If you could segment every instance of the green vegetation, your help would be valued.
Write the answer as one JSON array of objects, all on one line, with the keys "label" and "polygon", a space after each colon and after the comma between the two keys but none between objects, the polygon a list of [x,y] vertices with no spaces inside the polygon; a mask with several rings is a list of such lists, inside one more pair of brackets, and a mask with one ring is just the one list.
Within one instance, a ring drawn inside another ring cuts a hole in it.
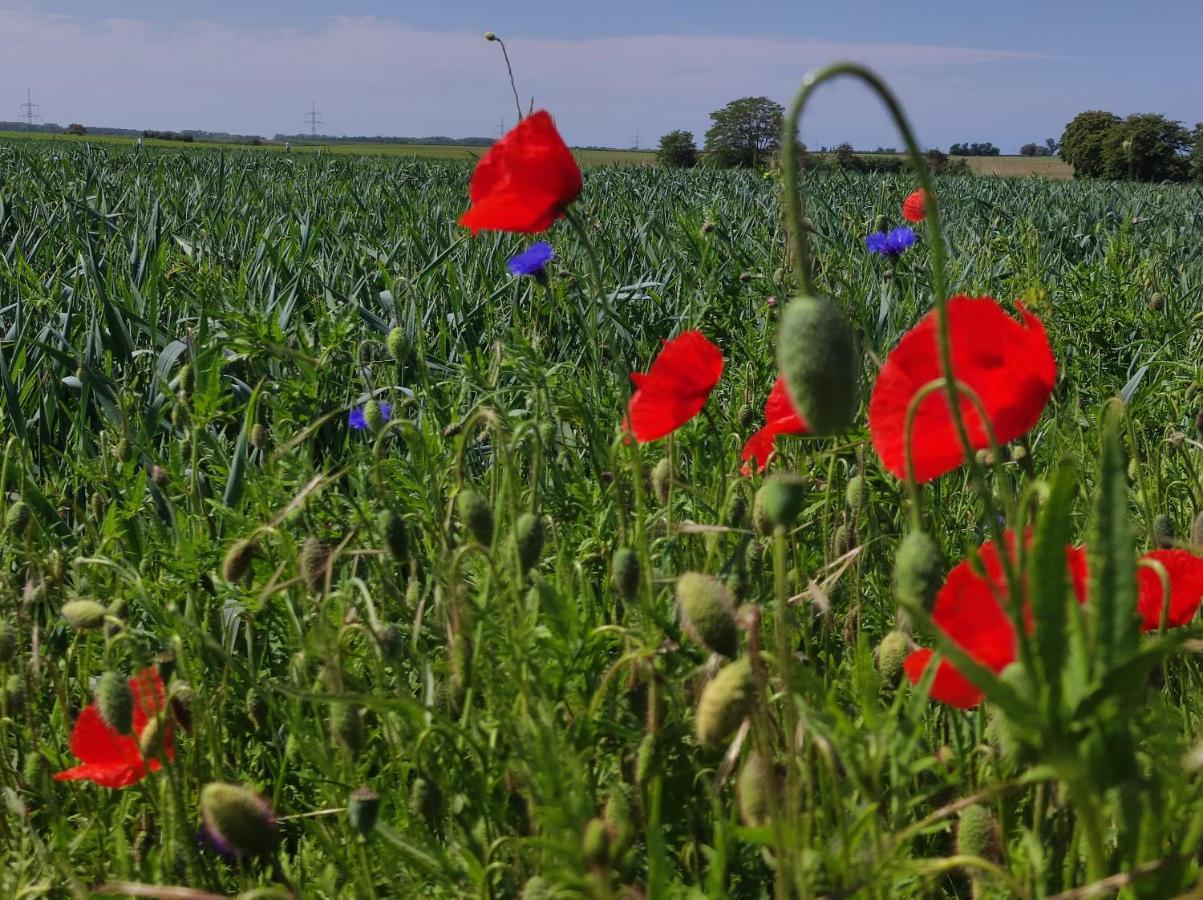
[{"label": "green vegetation", "polygon": [[1199,180],[1203,169],[1203,125],[1197,125],[1192,133],[1183,124],[1159,114],[1135,114],[1123,119],[1109,112],[1094,110],[1081,113],[1067,125],[1061,141],[1061,156],[1074,167],[1076,176],[1150,182]]}]

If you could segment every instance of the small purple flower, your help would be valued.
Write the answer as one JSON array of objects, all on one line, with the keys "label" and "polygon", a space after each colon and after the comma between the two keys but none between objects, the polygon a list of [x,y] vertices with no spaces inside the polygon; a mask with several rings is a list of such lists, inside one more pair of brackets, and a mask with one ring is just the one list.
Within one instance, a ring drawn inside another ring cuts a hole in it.
[{"label": "small purple flower", "polygon": [[[366,430],[373,426],[369,419],[369,414],[367,404],[366,406],[353,408],[348,415],[348,426],[354,430]],[[379,402],[377,406],[380,418],[380,424],[388,422],[391,417],[391,405],[386,402]]]},{"label": "small purple flower", "polygon": [[917,237],[914,231],[906,226],[900,226],[887,232],[883,231],[872,233],[866,237],[865,242],[868,249],[871,253],[880,255],[891,260],[896,260],[902,253],[916,242]]},{"label": "small purple flower", "polygon": [[509,259],[507,263],[507,269],[512,275],[533,277],[542,284],[547,285],[546,267],[555,257],[555,252],[549,244],[540,241],[533,244],[524,251]]}]

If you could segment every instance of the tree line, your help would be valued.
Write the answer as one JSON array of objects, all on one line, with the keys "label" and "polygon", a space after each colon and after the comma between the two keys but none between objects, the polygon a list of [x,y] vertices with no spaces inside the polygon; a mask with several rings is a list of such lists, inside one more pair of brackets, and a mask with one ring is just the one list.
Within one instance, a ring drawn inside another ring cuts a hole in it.
[{"label": "tree line", "polygon": [[1188,130],[1183,123],[1155,113],[1139,113],[1122,118],[1108,111],[1090,110],[1081,113],[1068,123],[1061,140],[1061,157],[1075,168],[1075,177],[1146,181],[1203,181],[1203,122]]}]

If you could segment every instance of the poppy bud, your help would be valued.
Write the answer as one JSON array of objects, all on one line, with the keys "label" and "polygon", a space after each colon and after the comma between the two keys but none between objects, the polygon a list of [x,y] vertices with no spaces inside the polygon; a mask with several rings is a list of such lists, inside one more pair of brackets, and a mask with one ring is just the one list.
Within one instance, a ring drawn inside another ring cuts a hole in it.
[{"label": "poppy bud", "polygon": [[486,548],[490,547],[492,543],[494,526],[493,513],[485,499],[474,490],[464,489],[456,496],[456,506],[460,522],[476,542]]},{"label": "poppy bud", "polygon": [[403,561],[407,555],[407,529],[403,518],[393,510],[385,510],[379,517],[380,530],[384,540],[385,547],[392,558],[397,561]]},{"label": "poppy bud", "polygon": [[245,708],[248,719],[255,730],[262,730],[266,723],[269,710],[267,703],[257,691],[252,689],[247,692],[245,703]]},{"label": "poppy bud", "polygon": [[738,634],[733,614],[734,606],[733,598],[721,582],[712,577],[696,573],[685,573],[677,579],[676,592],[681,626],[695,643],[707,650],[729,657],[734,657],[738,647]]},{"label": "poppy bud", "polygon": [[133,455],[132,449],[126,437],[121,437],[114,449],[114,454],[117,460],[122,463],[126,463],[130,461]]},{"label": "poppy bud", "polygon": [[762,533],[765,523],[774,527],[789,528],[794,522],[801,510],[805,500],[805,482],[799,476],[788,473],[779,473],[769,478],[757,493],[757,504],[761,509],[764,520],[761,524]]},{"label": "poppy bud", "polygon": [[852,424],[857,402],[859,365],[852,330],[840,309],[830,300],[809,296],[798,296],[788,304],[782,318],[778,346],[778,362],[794,407],[802,415],[814,434],[821,435],[844,431]]},{"label": "poppy bud", "polygon": [[658,763],[658,754],[655,734],[648,733],[643,737],[636,752],[635,763],[635,782],[640,785],[645,785],[650,777],[655,774]]},{"label": "poppy bud", "polygon": [[745,657],[725,665],[703,689],[695,715],[695,732],[699,743],[708,750],[717,749],[739,726],[750,709],[755,688],[750,662]]},{"label": "poppy bud", "polygon": [[667,457],[661,459],[653,469],[650,475],[650,483],[653,493],[663,506],[668,503],[672,481],[671,463]]},{"label": "poppy bud", "polygon": [[8,622],[0,619],[0,666],[5,666],[12,662],[18,652],[18,635],[16,629]]},{"label": "poppy bud", "polygon": [[91,496],[89,502],[92,516],[98,522],[102,521],[107,510],[107,502],[104,496],[98,492],[94,492]]},{"label": "poppy bud", "polygon": [[166,731],[163,720],[158,716],[148,719],[138,736],[139,751],[143,758],[148,759],[157,758],[163,750],[166,737]]},{"label": "poppy bud", "polygon": [[231,545],[223,561],[222,570],[222,576],[224,580],[232,584],[238,583],[249,574],[257,548],[255,542],[250,539],[240,539]]},{"label": "poppy bud", "polygon": [[1176,538],[1175,529],[1172,519],[1167,514],[1159,514],[1153,519],[1152,529],[1156,546],[1161,549],[1170,549],[1174,547]]},{"label": "poppy bud", "polygon": [[910,649],[910,640],[908,635],[900,630],[895,630],[886,634],[876,649],[876,659],[878,672],[883,684],[893,684],[901,671],[906,657]]},{"label": "poppy bud", "polygon": [[17,713],[24,709],[26,697],[25,683],[20,674],[15,673],[8,676],[4,688],[4,705],[10,715]]},{"label": "poppy bud", "polygon": [[190,365],[186,363],[179,369],[178,382],[179,389],[182,395],[186,398],[194,392],[196,382],[194,368]]},{"label": "poppy bud", "polygon": [[77,630],[87,630],[99,628],[103,624],[107,611],[105,607],[93,600],[77,600],[65,603],[61,609],[61,613],[71,627]]},{"label": "poppy bud", "polygon": [[780,781],[779,774],[771,764],[757,751],[752,751],[747,756],[737,778],[736,785],[737,802],[741,819],[747,827],[758,827],[767,824],[770,818],[772,807],[772,798],[780,792]]},{"label": "poppy bud", "polygon": [[958,855],[977,857],[995,861],[1000,855],[1000,840],[997,823],[991,811],[980,804],[973,804],[961,810],[958,816],[956,832],[956,851]]},{"label": "poppy bud", "polygon": [[850,552],[856,546],[855,536],[850,528],[845,524],[840,524],[835,531],[832,540],[833,555],[837,557],[841,557]]},{"label": "poppy bud", "polygon": [[413,813],[421,817],[431,829],[435,829],[441,817],[443,800],[442,792],[437,783],[418,776],[412,783],[410,793],[410,808]]},{"label": "poppy bud", "polygon": [[1197,548],[1203,548],[1203,509],[1195,517],[1192,523],[1190,536],[1191,542]]},{"label": "poppy bud", "polygon": [[543,520],[531,512],[520,515],[515,527],[515,541],[521,567],[524,573],[536,565],[542,552],[544,540]]},{"label": "poppy bud", "polygon": [[855,475],[847,481],[845,497],[848,508],[854,520],[858,518],[868,499],[868,483],[863,475]]},{"label": "poppy bud", "polygon": [[755,424],[757,414],[755,408],[749,404],[746,404],[739,409],[738,418],[739,426],[742,431],[748,431]]},{"label": "poppy bud", "polygon": [[261,423],[256,423],[251,427],[250,438],[250,443],[253,448],[259,450],[265,450],[271,445],[271,437],[269,429]]},{"label": "poppy bud", "polygon": [[732,494],[728,504],[725,519],[725,523],[728,527],[737,529],[745,527],[748,509],[747,495],[742,491],[737,491]]},{"label": "poppy bud", "polygon": [[913,530],[906,535],[898,549],[893,572],[893,585],[895,596],[901,606],[914,605],[930,611],[944,579],[944,561],[939,548],[931,537],[921,530]]},{"label": "poppy bud", "polygon": [[127,679],[111,671],[106,671],[98,681],[95,691],[95,699],[98,713],[105,724],[122,735],[129,735],[132,731],[134,704],[134,697]]},{"label": "poppy bud", "polygon": [[605,868],[608,864],[610,849],[610,837],[604,821],[595,817],[586,824],[582,839],[582,851],[586,864],[592,868]]},{"label": "poppy bud", "polygon": [[10,505],[5,516],[5,528],[12,537],[19,540],[25,536],[32,519],[31,511],[25,501],[17,500]]},{"label": "poppy bud", "polygon": [[632,798],[630,787],[621,781],[610,793],[603,811],[603,818],[610,832],[612,852],[619,858],[631,846],[635,833]]},{"label": "poppy bud", "polygon": [[324,590],[330,568],[331,556],[331,546],[316,534],[310,534],[302,546],[299,562],[301,575],[305,583],[312,592],[319,593]]},{"label": "poppy bud", "polygon": [[612,581],[615,590],[622,599],[629,601],[635,598],[638,591],[641,579],[640,561],[637,554],[632,549],[624,547],[618,549],[614,554],[611,567]]},{"label": "poppy bud", "polygon": [[256,856],[270,853],[276,848],[279,839],[275,817],[267,801],[254,792],[242,786],[218,782],[205,785],[200,794],[200,807],[206,835],[224,852],[240,856]]},{"label": "poppy bud", "polygon": [[350,703],[339,702],[332,705],[330,723],[332,733],[341,744],[351,753],[352,757],[357,756],[364,746],[364,732],[362,710]]},{"label": "poppy bud", "polygon": [[495,33],[491,31],[486,31],[483,35],[486,41],[492,42],[497,40],[497,37]]},{"label": "poppy bud", "polygon": [[750,540],[745,548],[744,562],[749,578],[757,581],[763,573],[764,553],[765,548],[764,544],[757,540]]},{"label": "poppy bud", "polygon": [[386,338],[386,348],[390,356],[398,363],[402,363],[406,360],[409,350],[407,338],[404,329],[398,326],[391,329]]},{"label": "poppy bud", "polygon": [[377,400],[373,399],[366,402],[363,408],[364,421],[369,431],[373,433],[379,432],[383,427],[386,421],[382,408]]},{"label": "poppy bud", "polygon": [[361,834],[366,835],[374,829],[378,818],[380,803],[380,797],[376,792],[365,786],[357,789],[350,794],[347,808],[348,818],[353,827]]},{"label": "poppy bud", "polygon": [[1152,293],[1149,297],[1147,302],[1150,308],[1155,311],[1160,311],[1164,309],[1165,303],[1164,296],[1160,293]]}]

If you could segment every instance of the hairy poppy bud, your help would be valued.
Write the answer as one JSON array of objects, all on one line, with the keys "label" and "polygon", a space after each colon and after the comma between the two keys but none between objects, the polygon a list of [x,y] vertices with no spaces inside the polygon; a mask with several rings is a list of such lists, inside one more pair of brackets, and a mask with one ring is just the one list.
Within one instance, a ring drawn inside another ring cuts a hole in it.
[{"label": "hairy poppy bud", "polygon": [[0,666],[6,666],[15,659],[18,649],[18,635],[16,630],[8,621],[0,620]]},{"label": "hairy poppy bud", "polygon": [[958,855],[970,856],[993,860],[999,857],[999,845],[1000,841],[997,824],[993,815],[988,808],[978,804],[973,804],[961,810],[958,816],[956,832],[956,851]]},{"label": "hairy poppy bud", "polygon": [[893,572],[893,586],[896,599],[904,606],[913,604],[930,611],[944,579],[944,561],[938,546],[926,532],[914,529],[906,535],[898,549]]},{"label": "hairy poppy bud", "polygon": [[737,529],[745,527],[748,510],[748,502],[746,494],[742,491],[736,491],[732,495],[727,507],[725,522],[728,527]]},{"label": "hairy poppy bud", "polygon": [[650,777],[655,773],[658,763],[658,749],[655,735],[649,732],[642,739],[636,752],[635,761],[635,780],[638,785],[645,785]]},{"label": "hairy poppy bud", "polygon": [[4,705],[10,715],[17,713],[24,709],[26,694],[25,683],[20,674],[15,673],[8,676],[4,688]]},{"label": "hairy poppy bud", "polygon": [[442,814],[443,796],[438,784],[423,777],[418,777],[413,781],[410,791],[410,808],[413,813],[421,817],[431,829],[436,829]]},{"label": "hairy poppy bud", "polygon": [[638,591],[641,579],[641,573],[639,557],[632,549],[624,547],[618,549],[613,555],[611,569],[612,582],[615,590],[622,599],[629,601],[635,597]]},{"label": "hairy poppy bud", "polygon": [[269,429],[263,423],[255,423],[252,427],[250,433],[250,443],[253,448],[259,450],[265,450],[271,445],[271,437]]},{"label": "hairy poppy bud", "polygon": [[103,521],[107,508],[107,502],[104,496],[100,492],[95,492],[91,495],[89,503],[92,516],[98,522]]},{"label": "hairy poppy bud", "polygon": [[603,811],[603,818],[610,832],[612,852],[619,858],[631,846],[635,833],[631,789],[627,784],[619,782],[610,793]]},{"label": "hairy poppy bud", "polygon": [[61,612],[71,627],[77,630],[87,630],[99,628],[103,624],[107,611],[105,607],[93,600],[75,600],[62,605]]},{"label": "hairy poppy bud", "polygon": [[22,539],[28,530],[32,517],[29,507],[24,501],[18,500],[9,505],[5,518],[5,528],[14,539]]},{"label": "hairy poppy bud", "polygon": [[699,743],[706,749],[717,749],[739,726],[750,709],[755,687],[750,663],[745,657],[725,665],[703,689],[695,715],[695,732]]},{"label": "hairy poppy bud", "polygon": [[353,756],[357,756],[364,746],[364,732],[362,710],[353,704],[342,702],[332,704],[330,721],[332,732],[336,738]]},{"label": "hairy poppy bud", "polygon": [[134,705],[134,697],[127,679],[111,671],[106,671],[98,681],[95,691],[95,699],[98,713],[103,721],[111,728],[121,734],[127,735],[132,732]]},{"label": "hairy poppy bud", "polygon": [[408,341],[404,329],[398,326],[391,329],[386,338],[386,348],[390,356],[398,363],[403,363],[407,358],[409,350]]},{"label": "hairy poppy bud", "polygon": [[814,434],[823,435],[844,431],[852,424],[857,402],[859,365],[852,331],[844,315],[831,300],[809,296],[797,296],[789,303],[783,314],[778,343],[778,362],[794,407],[802,415]]},{"label": "hairy poppy bud", "polygon": [[582,850],[586,864],[592,868],[604,868],[608,864],[610,849],[610,836],[605,822],[601,819],[596,817],[587,822],[582,839]]},{"label": "hairy poppy bud", "polygon": [[1156,546],[1161,549],[1170,549],[1174,547],[1176,538],[1174,523],[1167,514],[1159,514],[1153,520],[1152,529]]},{"label": "hairy poppy bud", "polygon": [[245,699],[245,709],[248,719],[255,730],[262,730],[266,723],[269,711],[269,707],[264,699],[257,691],[252,688],[248,692]]},{"label": "hairy poppy bud", "polygon": [[793,524],[801,510],[805,500],[805,483],[799,476],[789,473],[778,473],[769,478],[757,493],[757,501],[765,521],[771,526],[788,528]]},{"label": "hairy poppy bud", "polygon": [[486,548],[491,546],[493,537],[494,523],[493,514],[486,500],[474,490],[464,489],[456,496],[456,506],[459,519],[461,523],[476,542]]},{"label": "hairy poppy bud", "polygon": [[397,561],[402,561],[406,558],[408,549],[407,530],[404,519],[393,510],[386,510],[380,514],[379,525],[385,547],[392,558]]},{"label": "hairy poppy bud", "polygon": [[671,463],[667,457],[661,459],[655,466],[650,475],[650,483],[653,493],[662,505],[667,504],[669,499],[672,480]]},{"label": "hairy poppy bud", "polygon": [[738,418],[739,425],[742,431],[749,431],[756,422],[757,413],[754,407],[750,404],[746,404],[739,409]]},{"label": "hairy poppy bud", "polygon": [[498,39],[495,33],[491,31],[486,31],[483,35],[486,40],[492,42]]},{"label": "hairy poppy bud", "polygon": [[309,589],[316,594],[324,590],[330,569],[331,557],[331,547],[325,540],[315,534],[310,534],[302,546],[299,562],[302,578]]},{"label": "hairy poppy bud", "polygon": [[133,458],[133,450],[126,437],[121,437],[114,449],[114,454],[117,460],[122,463],[127,463]]},{"label": "hairy poppy bud", "polygon": [[695,643],[708,650],[733,658],[738,648],[738,634],[734,616],[734,602],[729,592],[718,579],[698,573],[685,573],[677,579],[676,592],[681,626]]},{"label": "hairy poppy bud", "polygon": [[275,817],[268,802],[254,792],[242,786],[219,782],[205,785],[200,794],[200,807],[206,835],[224,852],[240,856],[258,856],[270,853],[276,848],[279,839]]},{"label": "hairy poppy bud", "polygon": [[907,634],[899,629],[887,633],[876,649],[876,659],[878,672],[883,683],[893,684],[901,671],[906,657],[910,649],[910,640]]},{"label": "hairy poppy bud", "polygon": [[249,574],[257,548],[254,541],[250,539],[240,539],[231,545],[223,561],[222,570],[222,576],[224,580],[232,584],[239,582]]},{"label": "hairy poppy bud", "polygon": [[364,421],[369,431],[373,433],[379,432],[383,427],[387,420],[379,402],[373,398],[366,403],[363,408]]},{"label": "hairy poppy bud", "polygon": [[515,541],[520,563],[524,573],[536,565],[542,552],[544,540],[543,520],[538,516],[531,513],[524,513],[519,518],[515,527]]},{"label": "hairy poppy bud", "polygon": [[868,483],[863,475],[856,475],[849,479],[846,486],[845,497],[848,508],[854,520],[858,518],[868,499]]},{"label": "hairy poppy bud", "polygon": [[833,555],[837,557],[841,557],[848,553],[856,546],[855,535],[847,524],[841,524],[836,529],[833,535],[832,542]]},{"label": "hairy poppy bud", "polygon": [[748,754],[738,775],[736,783],[737,802],[741,819],[747,827],[762,827],[769,821],[772,808],[772,799],[780,790],[780,777],[774,766],[757,751],[753,751]]},{"label": "hairy poppy bud", "polygon": [[185,363],[179,370],[178,381],[179,391],[186,397],[190,396],[194,391],[196,382],[194,368],[189,364]]},{"label": "hairy poppy bud", "polygon": [[167,734],[164,721],[161,717],[155,716],[147,720],[138,737],[139,752],[144,758],[149,759],[157,758],[163,750]]},{"label": "hairy poppy bud", "polygon": [[380,803],[380,797],[376,792],[365,786],[357,789],[350,794],[347,808],[348,818],[353,827],[361,834],[366,835],[374,829],[378,818]]}]

